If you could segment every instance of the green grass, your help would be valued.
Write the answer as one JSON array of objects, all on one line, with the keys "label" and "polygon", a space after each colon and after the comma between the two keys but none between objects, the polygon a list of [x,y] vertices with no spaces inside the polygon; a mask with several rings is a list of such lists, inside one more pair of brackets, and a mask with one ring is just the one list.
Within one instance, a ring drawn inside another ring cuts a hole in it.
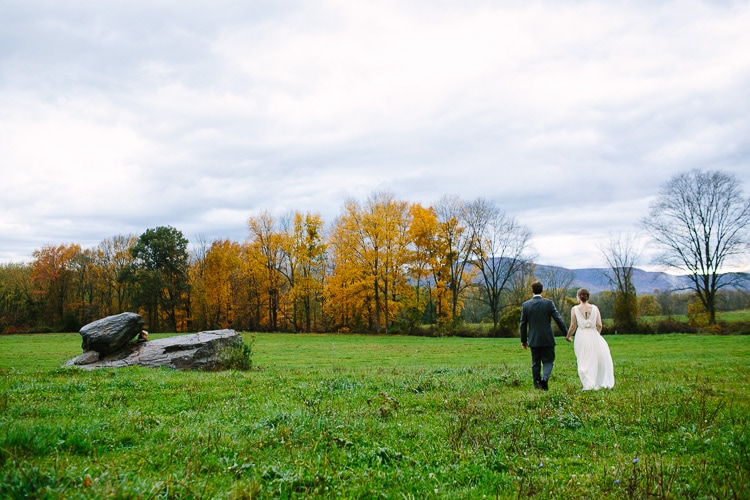
[{"label": "green grass", "polygon": [[392,336],[245,334],[254,349],[251,372],[181,372],[137,367],[89,372],[59,367],[80,352],[79,334],[0,336],[0,498],[303,498],[307,497],[368,498],[750,498],[749,387],[750,336],[607,336],[615,362],[617,384],[612,391],[581,392],[571,345],[560,341],[550,392],[533,391],[530,376],[530,358],[515,339],[422,338]]},{"label": "green grass", "polygon": [[[735,322],[750,322],[750,310],[746,309],[747,310],[729,311],[725,311],[717,312],[717,321],[732,323]],[[683,322],[688,322],[689,318],[686,314],[681,315],[673,315],[669,316],[665,315],[653,316],[645,316],[639,317],[639,320],[651,323],[656,323],[660,321],[671,320]]]},{"label": "green grass", "polygon": [[750,322],[750,310],[742,310],[740,311],[732,311],[722,312],[718,313],[718,319],[721,321],[725,321],[730,322],[739,321]]}]

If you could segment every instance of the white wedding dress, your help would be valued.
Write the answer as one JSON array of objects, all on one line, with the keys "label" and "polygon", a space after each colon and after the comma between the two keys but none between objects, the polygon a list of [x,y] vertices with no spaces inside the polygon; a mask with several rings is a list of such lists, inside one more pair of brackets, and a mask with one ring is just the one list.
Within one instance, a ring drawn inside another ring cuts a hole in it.
[{"label": "white wedding dress", "polygon": [[574,342],[574,351],[577,359],[578,373],[584,390],[596,390],[602,388],[612,388],[615,384],[613,363],[608,344],[596,328],[596,321],[599,310],[592,303],[590,317],[586,318],[578,305],[573,308],[575,314],[577,325]]}]

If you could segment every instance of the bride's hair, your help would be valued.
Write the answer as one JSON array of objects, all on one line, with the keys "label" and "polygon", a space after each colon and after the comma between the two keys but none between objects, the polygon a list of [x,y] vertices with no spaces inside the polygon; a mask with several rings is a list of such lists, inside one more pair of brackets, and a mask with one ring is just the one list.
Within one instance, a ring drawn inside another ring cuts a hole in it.
[{"label": "bride's hair", "polygon": [[579,299],[583,302],[588,302],[590,295],[589,291],[584,288],[582,288],[578,290],[577,295]]}]

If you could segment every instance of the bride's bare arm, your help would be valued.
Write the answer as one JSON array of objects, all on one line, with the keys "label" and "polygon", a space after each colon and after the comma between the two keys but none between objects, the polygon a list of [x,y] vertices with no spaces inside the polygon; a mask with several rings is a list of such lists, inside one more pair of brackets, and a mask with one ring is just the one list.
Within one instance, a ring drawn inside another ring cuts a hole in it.
[{"label": "bride's bare arm", "polygon": [[571,318],[570,327],[567,334],[566,339],[566,340],[570,341],[573,335],[577,328],[577,324],[575,312],[571,309]]},{"label": "bride's bare arm", "polygon": [[[597,307],[597,309],[596,328],[600,334],[602,334],[601,333],[603,326],[601,318],[601,315],[598,309]],[[595,307],[597,306],[592,306]]]}]

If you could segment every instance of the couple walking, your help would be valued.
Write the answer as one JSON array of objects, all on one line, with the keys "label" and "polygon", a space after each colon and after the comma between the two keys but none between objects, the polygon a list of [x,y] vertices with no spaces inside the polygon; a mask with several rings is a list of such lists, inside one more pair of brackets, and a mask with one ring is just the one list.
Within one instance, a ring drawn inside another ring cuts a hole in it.
[{"label": "couple walking", "polygon": [[550,323],[553,319],[562,332],[567,332],[566,341],[571,342],[575,333],[574,351],[577,359],[579,376],[584,390],[594,390],[602,388],[612,388],[614,384],[614,376],[613,363],[607,342],[600,334],[602,327],[601,317],[598,309],[595,305],[588,303],[590,293],[585,289],[580,289],[577,295],[579,304],[571,309],[571,327],[569,330],[552,301],[542,297],[543,286],[541,282],[534,282],[532,286],[533,297],[523,303],[520,324],[521,342],[524,349],[531,348],[532,374],[535,388],[547,390],[555,358],[555,341]]}]

